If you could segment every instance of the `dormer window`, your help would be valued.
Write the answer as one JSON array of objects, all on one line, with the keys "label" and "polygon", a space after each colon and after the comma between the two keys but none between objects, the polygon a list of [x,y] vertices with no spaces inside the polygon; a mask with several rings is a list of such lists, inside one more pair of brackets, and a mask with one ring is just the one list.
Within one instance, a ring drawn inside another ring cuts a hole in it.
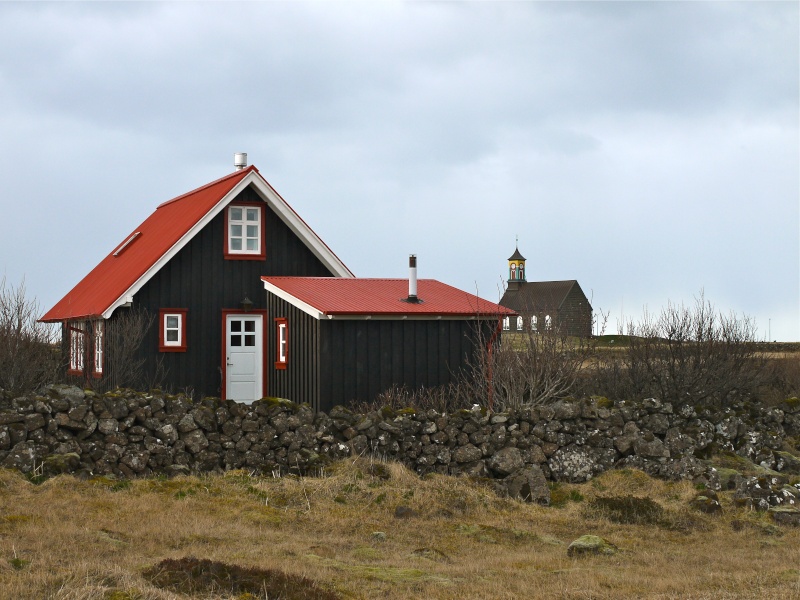
[{"label": "dormer window", "polygon": [[225,212],[226,245],[225,250],[225,258],[230,259],[265,259],[264,236],[264,211],[263,206],[256,204],[230,205]]}]

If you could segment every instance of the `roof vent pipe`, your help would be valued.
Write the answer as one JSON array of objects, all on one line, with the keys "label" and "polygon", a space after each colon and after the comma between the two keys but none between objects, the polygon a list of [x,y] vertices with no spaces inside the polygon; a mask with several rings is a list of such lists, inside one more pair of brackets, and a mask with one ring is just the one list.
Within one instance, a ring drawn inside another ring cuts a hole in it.
[{"label": "roof vent pipe", "polygon": [[417,293],[417,272],[416,255],[412,254],[409,257],[409,293],[407,301],[410,302],[418,302]]},{"label": "roof vent pipe", "polygon": [[234,153],[234,165],[236,170],[242,170],[247,167],[247,153]]}]

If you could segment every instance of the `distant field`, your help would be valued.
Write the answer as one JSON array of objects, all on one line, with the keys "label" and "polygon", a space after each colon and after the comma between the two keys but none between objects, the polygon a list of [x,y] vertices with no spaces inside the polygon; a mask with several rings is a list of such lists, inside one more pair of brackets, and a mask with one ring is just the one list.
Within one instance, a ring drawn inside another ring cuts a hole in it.
[{"label": "distant field", "polygon": [[[116,481],[102,478],[86,481],[63,475],[35,486],[17,472],[0,471],[0,598],[134,600],[193,598],[274,598],[489,599],[750,598],[783,600],[800,597],[800,528],[775,526],[766,515],[735,507],[729,493],[720,494],[724,512],[718,516],[703,514],[688,505],[697,492],[691,484],[656,481],[637,471],[609,472],[587,484],[554,487],[554,508],[501,499],[480,484],[442,476],[419,478],[399,465],[362,460],[339,462],[322,478],[254,478],[241,471],[218,476]],[[271,570],[272,579],[293,575],[284,588],[297,594],[262,591],[207,592],[203,572],[186,561],[166,564],[161,561],[190,557],[227,564],[220,572],[235,583]],[[650,524],[619,524],[590,506],[594,497],[643,496],[656,501],[660,516]],[[583,534],[600,535],[621,549],[615,556],[567,557],[567,544]],[[164,585],[196,585],[191,593],[176,593],[152,583]]]},{"label": "distant field", "polygon": [[[758,342],[753,345],[760,351],[771,353],[800,353],[800,342]],[[592,338],[596,347],[605,348],[626,347],[630,345],[631,336],[623,335],[605,335]]]}]

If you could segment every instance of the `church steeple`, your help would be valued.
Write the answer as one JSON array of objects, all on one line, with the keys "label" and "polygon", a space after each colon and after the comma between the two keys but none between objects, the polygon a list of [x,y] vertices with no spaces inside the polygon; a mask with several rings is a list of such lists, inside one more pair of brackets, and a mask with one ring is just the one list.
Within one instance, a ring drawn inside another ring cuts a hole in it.
[{"label": "church steeple", "polygon": [[514,254],[508,259],[509,265],[508,289],[518,288],[520,283],[526,283],[525,272],[525,262],[526,260],[518,250],[518,240]]}]

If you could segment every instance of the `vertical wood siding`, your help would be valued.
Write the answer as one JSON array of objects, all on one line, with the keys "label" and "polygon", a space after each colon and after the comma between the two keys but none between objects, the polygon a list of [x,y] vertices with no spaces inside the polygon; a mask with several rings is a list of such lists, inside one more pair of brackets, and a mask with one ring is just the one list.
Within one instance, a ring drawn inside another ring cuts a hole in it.
[{"label": "vertical wood siding", "polygon": [[[319,322],[319,401],[321,410],[328,410],[335,405],[370,400],[394,386],[405,386],[411,389],[444,385],[453,381],[456,374],[467,366],[477,344],[477,322],[467,320],[335,320]],[[483,338],[488,339],[496,323],[487,321],[480,324]]]},{"label": "vertical wood siding", "polygon": [[[261,289],[267,298],[267,309],[270,316],[267,329],[268,343],[267,371],[268,375],[268,395],[288,399],[298,403],[307,403],[315,410],[319,410],[319,322],[315,319],[292,305],[272,294],[266,293]],[[288,355],[285,369],[277,369],[275,365],[278,353],[277,346],[277,331],[274,318],[286,318],[288,331]]]},{"label": "vertical wood siding", "polygon": [[[265,203],[265,260],[225,260],[223,254],[225,241],[224,214],[220,213],[202,230],[135,295],[134,305],[146,309],[157,318],[160,308],[187,308],[187,351],[183,353],[158,353],[158,324],[151,328],[142,345],[141,354],[146,360],[145,371],[152,374],[159,359],[167,373],[164,384],[167,389],[175,391],[190,387],[199,395],[220,396],[221,390],[222,308],[238,309],[245,296],[253,302],[253,308],[265,308],[265,296],[261,276],[295,275],[300,276],[329,276],[333,275],[280,219]],[[261,201],[256,193],[248,187],[234,201]],[[268,340],[270,336],[273,314],[267,314]]]}]

